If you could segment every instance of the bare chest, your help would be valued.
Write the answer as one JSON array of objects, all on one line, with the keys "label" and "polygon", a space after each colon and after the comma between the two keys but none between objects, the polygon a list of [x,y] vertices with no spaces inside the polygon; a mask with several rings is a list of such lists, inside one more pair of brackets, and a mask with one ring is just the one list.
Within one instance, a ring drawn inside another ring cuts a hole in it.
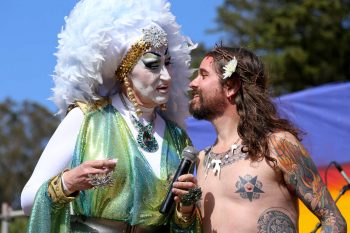
[{"label": "bare chest", "polygon": [[263,162],[252,163],[248,160],[244,158],[241,158],[233,162],[225,163],[225,160],[221,161],[215,161],[210,164],[203,164],[198,170],[198,181],[204,192],[210,192],[218,198],[226,198],[230,200],[241,201],[247,201],[251,202],[260,200],[267,197],[270,192],[274,192],[277,187],[281,184],[281,176]]},{"label": "bare chest", "polygon": [[209,151],[206,153],[199,166],[198,173],[198,180],[200,185],[203,185],[203,188],[213,192],[218,196],[233,199],[241,197],[250,201],[261,198],[267,189],[277,185],[279,183],[282,176],[266,163],[265,160],[254,162],[250,161],[247,154],[242,151],[242,147],[238,147],[233,150],[218,154]]},{"label": "bare chest", "polygon": [[[197,172],[198,184],[202,189],[203,195],[200,205],[203,219],[204,229],[216,230],[218,232],[231,232],[227,229],[240,229],[240,232],[256,232],[262,219],[266,219],[266,214],[277,216],[288,221],[292,227],[296,227],[297,211],[297,203],[284,184],[282,178],[282,174],[272,168],[263,160],[259,162],[252,162],[245,157],[241,156],[235,159],[231,158],[227,164],[223,158],[221,161],[220,168],[216,167],[218,162],[210,163],[210,161],[202,160]],[[211,231],[205,230],[205,232],[213,232]]]}]

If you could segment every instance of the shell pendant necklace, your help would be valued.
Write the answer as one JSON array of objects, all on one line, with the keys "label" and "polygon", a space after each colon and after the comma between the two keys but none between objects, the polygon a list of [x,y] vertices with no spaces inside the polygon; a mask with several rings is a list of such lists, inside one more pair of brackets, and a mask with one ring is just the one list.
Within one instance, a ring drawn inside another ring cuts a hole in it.
[{"label": "shell pendant necklace", "polygon": [[214,175],[216,175],[220,178],[221,173],[221,169],[225,166],[229,165],[241,159],[246,157],[246,153],[238,152],[239,153],[234,152],[238,149],[239,146],[238,143],[240,139],[238,136],[238,138],[230,147],[230,149],[222,153],[215,153],[212,151],[213,147],[212,145],[207,152],[208,155],[206,159],[205,166],[205,179],[206,179],[210,168],[211,169],[213,170]]}]

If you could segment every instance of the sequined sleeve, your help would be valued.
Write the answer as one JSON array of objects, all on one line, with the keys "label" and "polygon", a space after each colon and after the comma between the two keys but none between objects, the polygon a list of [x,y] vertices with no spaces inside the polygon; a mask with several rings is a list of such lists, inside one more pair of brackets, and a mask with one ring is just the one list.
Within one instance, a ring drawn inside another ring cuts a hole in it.
[{"label": "sequined sleeve", "polygon": [[70,232],[70,222],[69,205],[68,203],[60,204],[60,208],[52,208],[54,204],[48,192],[49,180],[41,186],[36,195],[35,200],[30,217],[28,225],[27,233],[48,232]]}]

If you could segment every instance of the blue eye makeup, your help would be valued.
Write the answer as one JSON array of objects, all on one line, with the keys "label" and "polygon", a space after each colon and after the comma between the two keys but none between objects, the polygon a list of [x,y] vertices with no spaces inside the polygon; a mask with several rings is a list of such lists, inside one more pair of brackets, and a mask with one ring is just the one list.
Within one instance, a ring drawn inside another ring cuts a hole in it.
[{"label": "blue eye makeup", "polygon": [[146,68],[153,70],[158,69],[161,63],[161,57],[159,55],[149,52],[144,54],[141,59]]},{"label": "blue eye makeup", "polygon": [[154,70],[159,68],[160,66],[160,61],[143,61],[144,64],[146,68]]}]

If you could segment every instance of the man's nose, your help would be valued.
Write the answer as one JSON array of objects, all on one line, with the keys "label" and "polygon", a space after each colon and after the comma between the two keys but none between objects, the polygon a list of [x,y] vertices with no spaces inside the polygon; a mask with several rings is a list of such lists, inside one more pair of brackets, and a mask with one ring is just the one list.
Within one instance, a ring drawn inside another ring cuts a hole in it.
[{"label": "man's nose", "polygon": [[198,85],[198,76],[196,77],[189,83],[189,87],[192,88],[192,89],[197,87]]}]

